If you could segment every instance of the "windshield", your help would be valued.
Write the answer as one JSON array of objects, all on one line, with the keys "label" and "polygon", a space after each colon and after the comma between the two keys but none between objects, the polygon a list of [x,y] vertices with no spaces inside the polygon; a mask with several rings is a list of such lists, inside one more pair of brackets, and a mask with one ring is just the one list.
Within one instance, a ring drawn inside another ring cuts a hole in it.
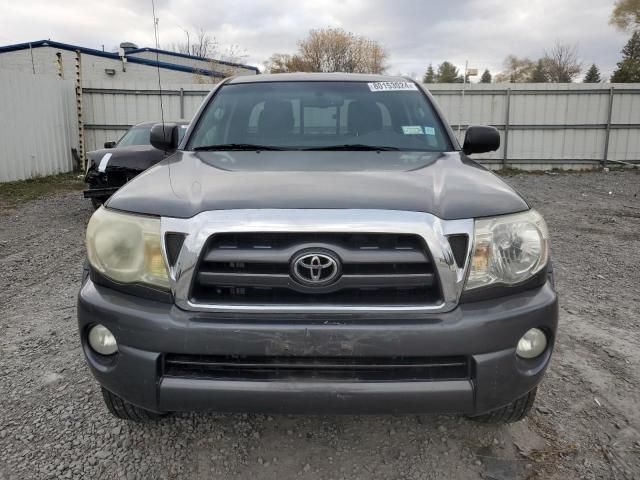
[{"label": "windshield", "polygon": [[412,82],[327,82],[311,81],[306,82],[271,82],[229,85],[222,86],[207,106],[189,142],[187,149],[200,150],[251,149],[306,150],[372,150],[445,151],[453,149],[436,113],[427,98]]},{"label": "windshield", "polygon": [[[150,145],[150,136],[151,126],[146,126],[142,127],[134,127],[128,130],[118,142],[117,147],[131,146],[136,145]],[[180,125],[179,132],[179,141],[181,141],[187,129],[188,125]]]},{"label": "windshield", "polygon": [[148,127],[135,127],[128,130],[118,142],[117,145],[119,147],[137,145],[150,145],[150,134],[151,126]]}]

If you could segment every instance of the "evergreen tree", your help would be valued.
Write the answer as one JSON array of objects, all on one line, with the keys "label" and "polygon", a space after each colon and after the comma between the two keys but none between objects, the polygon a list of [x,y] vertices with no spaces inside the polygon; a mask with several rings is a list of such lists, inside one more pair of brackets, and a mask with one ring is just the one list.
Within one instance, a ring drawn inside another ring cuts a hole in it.
[{"label": "evergreen tree", "polygon": [[586,83],[600,83],[601,79],[600,72],[598,68],[595,64],[592,64],[585,76],[583,82]]},{"label": "evergreen tree", "polygon": [[430,84],[435,83],[435,73],[432,65],[430,63],[423,77],[423,83]]},{"label": "evergreen tree", "polygon": [[485,69],[480,79],[480,83],[491,83],[492,79],[492,76],[489,70],[487,69]]},{"label": "evergreen tree", "polygon": [[537,63],[530,76],[529,81],[533,83],[545,83],[549,82],[545,64],[544,60],[540,59]]},{"label": "evergreen tree", "polygon": [[612,82],[620,82],[625,83],[640,82],[640,31],[635,31],[628,42],[622,50],[623,57],[621,61],[617,63],[617,68],[614,72],[610,80]]},{"label": "evergreen tree", "polygon": [[438,66],[436,77],[436,82],[441,83],[463,83],[463,78],[459,75],[458,68],[449,62],[445,61]]}]

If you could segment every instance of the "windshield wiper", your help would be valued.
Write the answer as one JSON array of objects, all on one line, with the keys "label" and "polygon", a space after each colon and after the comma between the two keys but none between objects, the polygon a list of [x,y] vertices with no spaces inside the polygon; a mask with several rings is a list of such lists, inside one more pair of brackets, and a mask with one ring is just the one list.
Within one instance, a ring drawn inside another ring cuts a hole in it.
[{"label": "windshield wiper", "polygon": [[400,148],[389,146],[374,146],[363,144],[343,144],[341,145],[320,146],[314,147],[305,148],[302,150],[309,151],[375,151],[396,151],[400,150]]},{"label": "windshield wiper", "polygon": [[287,148],[274,146],[252,144],[240,143],[230,143],[228,144],[222,144],[202,146],[195,147],[193,150],[196,151],[215,151],[238,150],[254,151],[263,150],[272,150],[277,151],[288,150]]}]

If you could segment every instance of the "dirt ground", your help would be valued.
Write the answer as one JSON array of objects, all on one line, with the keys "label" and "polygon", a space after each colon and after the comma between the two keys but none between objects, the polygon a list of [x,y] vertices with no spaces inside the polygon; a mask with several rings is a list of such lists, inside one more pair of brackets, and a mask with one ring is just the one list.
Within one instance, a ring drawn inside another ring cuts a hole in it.
[{"label": "dirt ground", "polygon": [[76,331],[75,302],[84,254],[83,235],[92,208],[78,193],[64,193],[27,203],[0,215],[0,479],[61,478],[145,479],[149,478],[382,479],[640,479],[640,174],[629,172],[513,176],[506,178],[544,214],[551,229],[557,285],[561,299],[561,324],[556,352],[531,417],[511,426],[484,426],[453,416],[285,416],[176,414],[156,424],[128,424],[108,416],[97,386],[83,360]]}]

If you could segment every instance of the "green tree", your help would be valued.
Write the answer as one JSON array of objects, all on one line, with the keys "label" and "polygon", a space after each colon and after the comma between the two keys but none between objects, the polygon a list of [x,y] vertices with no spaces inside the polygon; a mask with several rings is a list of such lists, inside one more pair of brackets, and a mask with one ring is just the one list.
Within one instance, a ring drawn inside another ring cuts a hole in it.
[{"label": "green tree", "polygon": [[545,63],[543,59],[539,59],[530,75],[529,81],[533,83],[545,83],[549,82],[546,69]]},{"label": "green tree", "polygon": [[463,83],[463,78],[459,75],[458,68],[449,62],[445,61],[439,65],[437,70],[436,79],[436,83]]},{"label": "green tree", "polygon": [[491,83],[492,79],[492,76],[489,70],[487,69],[485,69],[480,79],[480,83]]},{"label": "green tree", "polygon": [[423,77],[423,83],[430,84],[435,83],[435,73],[432,65],[430,63]]},{"label": "green tree", "polygon": [[611,82],[619,82],[623,83],[640,82],[640,32],[635,31],[628,42],[622,50],[623,57],[621,61],[617,63],[617,67],[610,79]]},{"label": "green tree", "polygon": [[591,66],[586,73],[584,79],[583,78],[583,83],[600,83],[601,81],[601,77],[600,72],[596,64],[592,64]]},{"label": "green tree", "polygon": [[616,0],[610,19],[609,23],[614,26],[623,31],[634,31],[640,29],[640,0]]}]

